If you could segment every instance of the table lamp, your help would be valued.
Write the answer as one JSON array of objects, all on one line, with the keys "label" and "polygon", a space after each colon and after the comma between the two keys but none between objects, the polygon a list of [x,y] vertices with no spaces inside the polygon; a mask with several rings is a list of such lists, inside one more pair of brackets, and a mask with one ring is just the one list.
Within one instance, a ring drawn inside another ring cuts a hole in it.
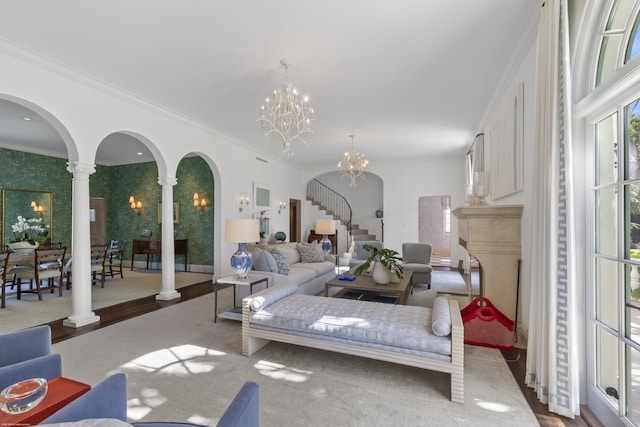
[{"label": "table lamp", "polygon": [[251,255],[246,250],[246,243],[251,242],[257,242],[259,239],[259,219],[228,219],[226,222],[226,242],[238,243],[238,249],[231,257],[231,266],[234,272],[239,279],[246,279],[253,263]]},{"label": "table lamp", "polygon": [[332,249],[332,242],[328,239],[328,235],[332,235],[336,233],[335,220],[316,220],[315,229],[315,233],[323,236],[320,242],[323,250],[325,254],[329,254]]}]

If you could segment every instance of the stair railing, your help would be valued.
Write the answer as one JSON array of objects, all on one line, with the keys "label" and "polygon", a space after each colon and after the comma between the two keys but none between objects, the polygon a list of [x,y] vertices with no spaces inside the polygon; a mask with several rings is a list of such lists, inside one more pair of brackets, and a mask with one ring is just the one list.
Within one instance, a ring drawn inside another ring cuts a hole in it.
[{"label": "stair railing", "polygon": [[347,229],[347,239],[348,245],[351,240],[352,208],[346,199],[340,194],[316,179],[314,179],[308,183],[306,196],[308,200],[317,205],[323,210],[327,211],[327,215],[332,215],[336,219],[340,221]]}]

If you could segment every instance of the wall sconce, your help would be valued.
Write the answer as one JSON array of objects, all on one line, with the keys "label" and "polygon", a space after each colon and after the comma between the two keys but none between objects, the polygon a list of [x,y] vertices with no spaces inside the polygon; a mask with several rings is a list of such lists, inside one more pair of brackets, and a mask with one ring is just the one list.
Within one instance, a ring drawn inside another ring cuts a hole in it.
[{"label": "wall sconce", "polygon": [[195,208],[200,210],[200,214],[204,214],[208,206],[207,203],[206,199],[204,197],[202,198],[199,197],[198,193],[194,193],[193,198],[193,205]]},{"label": "wall sconce", "polygon": [[281,214],[281,211],[286,209],[286,202],[284,201],[280,201],[279,203],[278,214]]},{"label": "wall sconce", "polygon": [[133,195],[129,197],[129,204],[131,208],[135,213],[137,215],[141,215],[143,207],[141,200],[135,201],[135,199]]},{"label": "wall sconce", "polygon": [[242,212],[243,210],[243,206],[247,206],[248,207],[250,200],[248,196],[244,193],[241,193],[239,199],[239,212]]},{"label": "wall sconce", "polygon": [[39,205],[34,201],[32,201],[30,205],[34,212],[40,216],[41,217],[43,217],[45,209],[43,205]]}]

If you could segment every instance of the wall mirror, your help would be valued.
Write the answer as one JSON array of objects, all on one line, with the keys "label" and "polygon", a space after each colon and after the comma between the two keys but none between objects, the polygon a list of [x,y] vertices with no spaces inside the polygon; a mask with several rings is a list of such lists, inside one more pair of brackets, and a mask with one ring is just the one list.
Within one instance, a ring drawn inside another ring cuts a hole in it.
[{"label": "wall mirror", "polygon": [[16,238],[11,228],[17,221],[18,216],[22,216],[27,219],[34,218],[43,218],[40,224],[46,229],[44,238],[48,239],[52,239],[53,219],[52,209],[53,205],[53,194],[50,192],[31,190],[12,189],[2,188],[2,228],[1,232],[2,244],[6,245],[8,241]]}]

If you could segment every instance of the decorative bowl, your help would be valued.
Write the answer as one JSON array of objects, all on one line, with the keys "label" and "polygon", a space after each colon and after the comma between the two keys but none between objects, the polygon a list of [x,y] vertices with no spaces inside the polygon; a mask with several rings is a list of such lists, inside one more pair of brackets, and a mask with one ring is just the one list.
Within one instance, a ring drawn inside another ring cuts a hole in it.
[{"label": "decorative bowl", "polygon": [[0,409],[4,412],[10,414],[17,414],[26,412],[36,407],[45,397],[48,389],[48,384],[46,379],[42,378],[33,378],[18,382],[4,389],[0,394]]}]

